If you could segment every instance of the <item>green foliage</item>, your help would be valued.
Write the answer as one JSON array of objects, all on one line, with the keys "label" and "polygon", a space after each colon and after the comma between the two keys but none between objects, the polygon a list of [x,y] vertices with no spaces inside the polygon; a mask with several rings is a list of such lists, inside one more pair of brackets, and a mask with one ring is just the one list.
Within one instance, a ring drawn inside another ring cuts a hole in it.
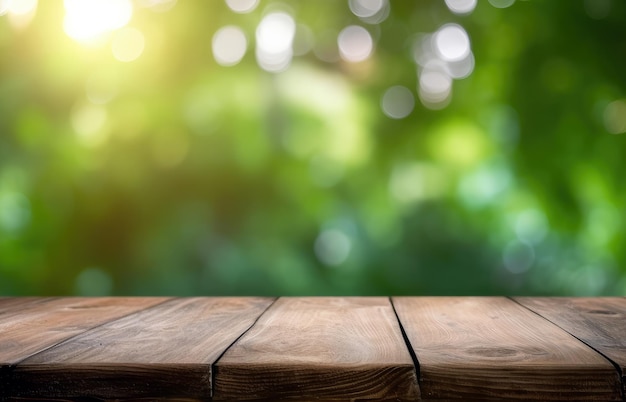
[{"label": "green foliage", "polygon": [[[0,17],[0,295],[117,294],[169,294],[173,295],[480,294],[617,295],[626,293],[625,187],[621,185],[626,136],[626,41],[623,34],[626,3],[608,0],[566,1],[519,0],[504,9],[482,0],[469,15],[455,15],[443,1],[390,2],[388,18],[375,23],[359,20],[344,1],[263,2],[249,13],[235,13],[222,2],[179,1],[169,11],[159,12],[145,5],[160,3],[137,0],[128,26],[140,30],[146,43],[137,58],[125,63],[118,54],[135,50],[119,27],[86,44],[63,33],[64,3],[41,1],[29,24],[9,12]],[[475,64],[470,76],[452,80],[451,96],[438,104],[419,85],[437,85],[415,61],[428,53],[418,44],[449,22],[462,26],[469,36]],[[297,44],[310,32],[312,49],[295,56],[284,72],[266,72],[255,59],[255,31],[267,13],[278,10],[294,16]],[[239,27],[247,37],[247,53],[235,66],[219,65],[211,47],[215,33],[227,24]],[[337,54],[337,34],[350,24],[365,27],[374,39],[374,52],[364,61],[350,63]],[[405,118],[389,118],[381,107],[387,88],[400,85],[409,89],[416,103]]]}]

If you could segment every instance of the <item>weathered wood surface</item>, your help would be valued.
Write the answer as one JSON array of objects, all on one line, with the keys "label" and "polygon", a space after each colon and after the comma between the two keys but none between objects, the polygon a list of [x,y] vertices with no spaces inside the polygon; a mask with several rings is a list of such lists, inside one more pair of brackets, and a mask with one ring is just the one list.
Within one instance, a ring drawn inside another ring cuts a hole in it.
[{"label": "weathered wood surface", "polygon": [[53,299],[51,298],[25,297],[0,297],[0,319],[9,314],[17,313],[19,314],[21,310],[25,309],[29,304],[35,304],[44,303]]},{"label": "weathered wood surface", "polygon": [[20,299],[23,303],[23,308],[16,310],[16,305],[12,305],[11,310],[6,314],[0,316],[0,366],[11,366],[34,354],[83,332],[93,327],[157,304],[163,302],[167,298],[55,298],[45,299],[40,302],[28,298]]},{"label": "weathered wood surface", "polygon": [[625,400],[621,375],[626,367],[626,298],[501,298],[495,297],[293,298],[202,298],[0,298],[0,400],[219,400],[223,399],[266,400],[442,400],[463,398],[467,400]]},{"label": "weathered wood surface", "polygon": [[601,353],[617,366],[621,372],[623,390],[626,395],[626,298],[621,297],[603,298],[526,298],[514,299],[519,303],[547,319]]},{"label": "weathered wood surface", "polygon": [[507,399],[534,400],[621,400],[620,389],[620,380],[616,370],[606,359],[553,324],[507,298],[444,297],[438,298],[410,298],[400,297],[392,299],[401,323],[419,362],[420,389],[424,400],[465,398],[471,400]]},{"label": "weathered wood surface", "polygon": [[214,399],[263,400],[294,398],[350,400],[417,399],[419,395],[414,366],[388,298],[281,298],[259,320],[255,326],[233,345],[217,363]]},{"label": "weathered wood surface", "polygon": [[24,360],[12,373],[11,381],[15,384],[11,395],[20,397],[93,398],[141,398],[180,397],[206,399],[211,397],[211,367],[216,360],[239,336],[245,332],[271,303],[273,299],[263,298],[183,298],[172,300],[98,327],[57,346]]}]

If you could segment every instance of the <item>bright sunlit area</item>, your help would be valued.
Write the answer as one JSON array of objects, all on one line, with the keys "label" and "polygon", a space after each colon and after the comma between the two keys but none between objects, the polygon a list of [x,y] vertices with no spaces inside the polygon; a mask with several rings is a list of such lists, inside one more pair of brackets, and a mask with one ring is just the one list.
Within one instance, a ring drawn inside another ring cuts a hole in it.
[{"label": "bright sunlit area", "polygon": [[0,0],[0,295],[440,295],[444,294],[565,295],[626,295],[626,187],[622,185],[623,158],[626,153],[626,36],[626,3],[616,0],[434,0],[395,2],[387,0]]}]

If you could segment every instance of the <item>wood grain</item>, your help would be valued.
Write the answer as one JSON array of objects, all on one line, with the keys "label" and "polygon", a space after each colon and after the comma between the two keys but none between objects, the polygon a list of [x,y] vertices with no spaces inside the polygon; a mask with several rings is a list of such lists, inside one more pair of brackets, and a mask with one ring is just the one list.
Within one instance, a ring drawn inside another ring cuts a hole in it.
[{"label": "wood grain", "polygon": [[23,309],[30,304],[39,303],[44,303],[53,299],[51,298],[27,297],[0,297],[0,320],[4,315],[19,311]]},{"label": "wood grain", "polygon": [[0,315],[0,366],[10,366],[34,354],[96,326],[109,321],[157,304],[167,300],[167,298],[53,298],[23,303],[19,310],[12,309],[11,313]]},{"label": "wood grain", "polygon": [[214,399],[231,399],[244,400],[267,399],[276,400],[297,398],[305,400],[336,400],[393,399],[398,400],[415,399],[419,396],[414,365],[402,336],[394,313],[388,298],[281,298],[262,316],[252,329],[234,344],[217,363],[214,388]]},{"label": "wood grain", "polygon": [[13,397],[98,398],[174,398],[178,397],[206,399],[211,397],[211,366],[224,350],[252,325],[259,315],[271,304],[272,300],[267,298],[183,298],[172,300],[96,328],[59,345],[29,358],[18,365],[12,373]]},{"label": "wood grain", "polygon": [[451,399],[463,398],[474,400],[518,399],[523,400],[621,400],[619,377],[611,364],[600,355],[559,328],[509,299],[492,297],[487,298],[469,297],[431,297],[417,298],[399,297],[392,299],[397,313],[419,362],[420,387],[424,400]]},{"label": "wood grain", "polygon": [[619,400],[624,397],[620,375],[626,368],[626,298],[492,298],[458,297],[443,298],[400,297],[392,300],[419,363],[417,373],[391,304],[387,298],[281,298],[265,312],[273,300],[260,298],[200,298],[178,299],[156,298],[0,298],[0,400],[202,400],[215,399],[262,400],[298,399],[303,400],[419,400],[432,400],[463,399],[474,400]]},{"label": "wood grain", "polygon": [[626,298],[617,297],[593,298],[543,298],[514,298],[517,302],[539,314],[600,352],[614,363],[619,369],[622,376],[622,387],[626,395]]},{"label": "wood grain", "polygon": [[[7,297],[3,298],[0,298],[0,322],[8,320],[8,317],[18,315],[22,315],[34,305],[44,305],[53,301],[55,298],[21,297]],[[2,349],[1,338],[0,336],[0,349]],[[0,363],[0,371],[2,366]]]}]

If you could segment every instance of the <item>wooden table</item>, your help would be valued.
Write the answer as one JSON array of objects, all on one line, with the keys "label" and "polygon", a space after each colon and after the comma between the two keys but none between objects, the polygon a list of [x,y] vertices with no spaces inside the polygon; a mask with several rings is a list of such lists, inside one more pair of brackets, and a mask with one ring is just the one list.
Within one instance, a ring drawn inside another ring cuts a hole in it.
[{"label": "wooden table", "polygon": [[385,297],[333,298],[0,298],[0,400],[56,399],[85,400],[115,399],[236,400],[444,400],[462,398],[469,400],[511,399],[528,400],[625,400],[626,346],[626,298]]}]

